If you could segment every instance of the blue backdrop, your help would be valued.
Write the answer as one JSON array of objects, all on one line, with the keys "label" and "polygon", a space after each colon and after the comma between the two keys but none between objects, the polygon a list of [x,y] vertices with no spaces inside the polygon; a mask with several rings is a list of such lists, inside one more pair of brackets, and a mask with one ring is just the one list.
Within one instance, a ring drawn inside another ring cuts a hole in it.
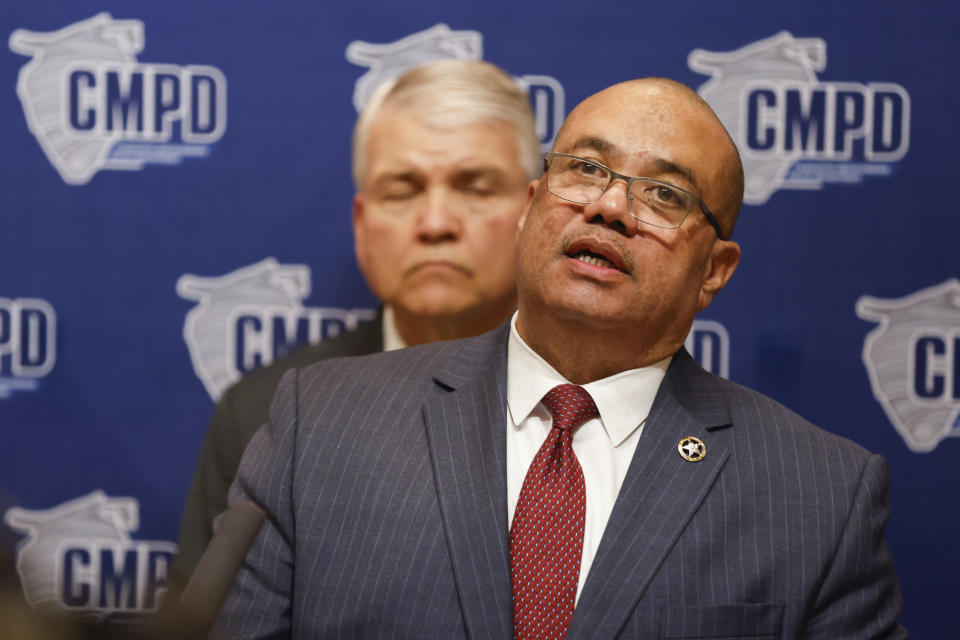
[{"label": "blue backdrop", "polygon": [[[430,0],[406,8],[383,2],[109,2],[7,2],[0,9],[0,31],[10,40],[0,50],[0,506],[29,600],[68,608],[123,612],[153,608],[173,548],[184,497],[214,399],[235,379],[298,340],[318,340],[355,325],[375,303],[351,257],[349,143],[356,110],[376,83],[418,62],[438,57],[482,58],[500,65],[529,84],[543,143],[548,146],[564,114],[584,97],[619,80],[648,75],[668,76],[693,86],[714,106],[741,148],[747,173],[747,198],[736,233],[744,257],[730,285],[700,319],[688,343],[704,365],[776,398],[818,424],[886,456],[891,466],[893,515],[887,529],[905,594],[904,623],[920,638],[948,637],[957,590],[960,476],[952,460],[960,448],[960,274],[956,168],[960,8],[949,2],[712,2],[472,3],[461,6]],[[102,582],[136,585],[134,597],[98,597]]]}]

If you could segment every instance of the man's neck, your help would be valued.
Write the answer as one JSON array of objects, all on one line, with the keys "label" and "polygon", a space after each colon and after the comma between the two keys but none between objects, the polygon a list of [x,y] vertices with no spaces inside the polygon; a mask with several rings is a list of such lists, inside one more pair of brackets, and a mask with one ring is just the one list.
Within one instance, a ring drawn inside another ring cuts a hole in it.
[{"label": "man's neck", "polygon": [[581,324],[548,316],[526,317],[522,309],[517,320],[517,330],[524,342],[567,379],[576,384],[584,384],[611,376],[624,371],[648,366],[674,354],[682,347],[686,332],[649,341],[639,332],[628,332],[621,328]]},{"label": "man's neck", "polygon": [[405,346],[413,346],[430,342],[470,337],[482,334],[499,326],[508,319],[513,309],[504,309],[501,313],[475,309],[465,312],[440,316],[432,315],[413,314],[396,307],[387,307],[392,317],[396,334]]}]

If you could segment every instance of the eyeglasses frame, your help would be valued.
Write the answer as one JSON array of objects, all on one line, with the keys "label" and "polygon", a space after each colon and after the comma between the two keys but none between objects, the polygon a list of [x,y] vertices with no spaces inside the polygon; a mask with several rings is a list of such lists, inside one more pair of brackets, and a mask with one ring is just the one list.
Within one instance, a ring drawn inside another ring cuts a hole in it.
[{"label": "eyeglasses frame", "polygon": [[[725,239],[718,220],[706,205],[701,197],[683,188],[671,183],[656,179],[642,176],[629,176],[617,172],[600,162],[572,154],[553,152],[545,152],[544,157],[544,176],[549,172],[550,164],[555,157],[565,157],[583,161],[597,166],[610,173],[610,178],[607,184],[602,190],[597,199],[605,193],[617,178],[626,182],[628,198],[631,193],[630,188],[634,181],[642,180],[662,185],[681,192],[685,194],[698,203],[700,209],[709,223],[713,228],[719,238]],[[672,227],[667,227],[649,222],[641,219],[630,211],[630,215],[639,222],[661,228],[679,228],[682,224],[693,207],[690,207],[678,223]],[[568,199],[553,192],[549,187],[549,179],[547,178],[547,186],[550,193],[563,200],[577,204],[593,204],[590,202],[581,202]]]}]

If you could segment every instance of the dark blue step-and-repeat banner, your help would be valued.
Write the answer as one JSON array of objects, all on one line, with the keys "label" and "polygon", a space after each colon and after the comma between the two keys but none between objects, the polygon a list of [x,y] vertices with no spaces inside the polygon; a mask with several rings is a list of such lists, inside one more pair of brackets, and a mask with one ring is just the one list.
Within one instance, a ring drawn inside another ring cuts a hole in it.
[{"label": "dark blue step-and-repeat banner", "polygon": [[887,529],[905,594],[904,622],[921,638],[950,636],[958,583],[960,403],[960,211],[958,196],[960,6],[947,2],[729,2],[453,3],[430,0],[406,7],[385,2],[105,2],[4,2],[0,17],[0,324],[0,541],[11,549],[28,602],[110,615],[155,609],[172,558],[183,501],[214,401],[235,380],[298,342],[324,340],[368,317],[375,304],[352,259],[350,133],[356,115],[378,83],[422,61],[453,57],[491,60],[527,83],[545,149],[573,104],[619,80],[656,74],[692,85],[712,105],[740,147],[746,170],[746,201],[736,235],[744,254],[733,281],[696,324],[687,344],[704,366],[775,397],[813,421],[886,456],[891,466],[893,515]]}]

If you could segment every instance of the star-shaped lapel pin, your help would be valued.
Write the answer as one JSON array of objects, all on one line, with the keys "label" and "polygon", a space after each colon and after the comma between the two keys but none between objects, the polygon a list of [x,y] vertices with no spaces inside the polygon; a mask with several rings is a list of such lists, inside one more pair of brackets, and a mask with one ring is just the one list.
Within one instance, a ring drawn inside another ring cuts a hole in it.
[{"label": "star-shaped lapel pin", "polygon": [[705,457],[706,447],[702,440],[693,436],[688,436],[681,439],[678,445],[678,450],[681,456],[686,460],[692,462],[699,462]]}]

